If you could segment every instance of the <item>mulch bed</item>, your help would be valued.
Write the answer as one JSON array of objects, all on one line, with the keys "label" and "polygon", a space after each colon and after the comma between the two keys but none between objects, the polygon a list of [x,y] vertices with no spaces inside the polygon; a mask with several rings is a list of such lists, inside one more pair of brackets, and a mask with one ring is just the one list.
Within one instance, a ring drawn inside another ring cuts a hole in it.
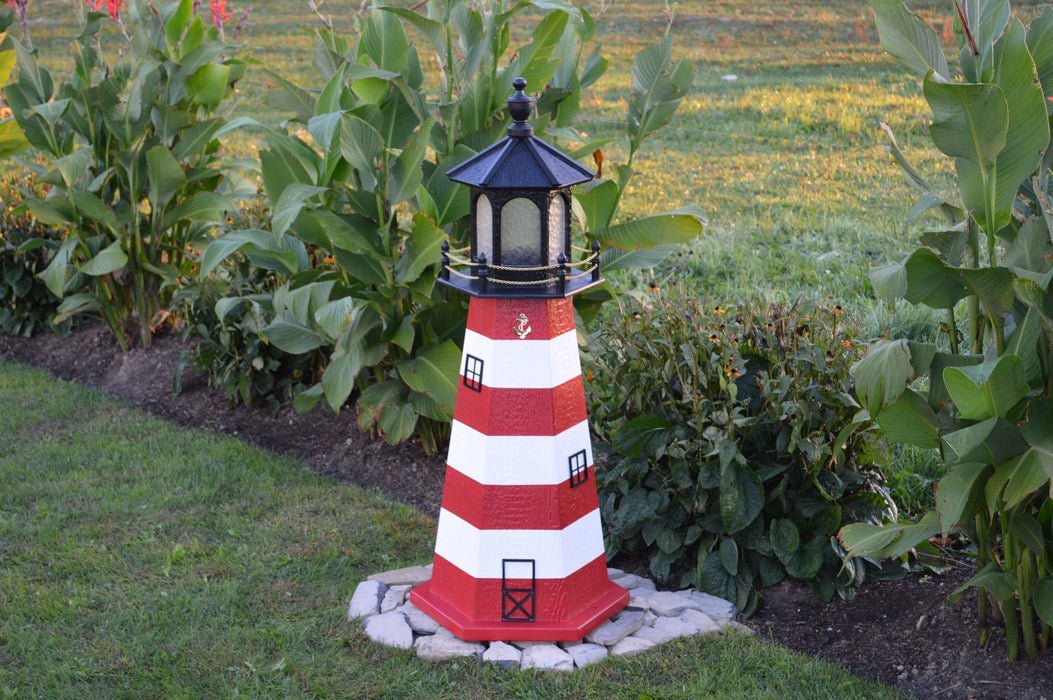
[{"label": "mulch bed", "polygon": [[[976,642],[975,597],[967,596],[958,606],[944,607],[942,600],[970,576],[964,566],[945,576],[912,575],[904,579],[866,585],[852,601],[823,602],[804,584],[790,580],[764,591],[759,612],[746,623],[764,639],[841,665],[857,675],[886,683],[919,698],[960,698],[1053,699],[1053,652],[1012,663],[1005,660],[1004,636],[996,630],[986,647]],[[232,407],[221,390],[212,388],[191,369],[184,370],[181,395],[172,394],[172,377],[184,346],[177,334],[162,334],[148,348],[134,347],[124,354],[103,324],[89,323],[65,339],[42,333],[30,339],[0,335],[0,358],[45,369],[62,379],[98,389],[180,425],[232,435],[263,448],[299,459],[305,466],[329,478],[377,490],[437,517],[445,466],[444,455],[426,455],[413,443],[392,446],[359,431],[352,411],[336,414],[320,409],[301,415],[287,408],[273,416],[265,405]],[[612,565],[632,570],[638,563],[614,561]]]}]

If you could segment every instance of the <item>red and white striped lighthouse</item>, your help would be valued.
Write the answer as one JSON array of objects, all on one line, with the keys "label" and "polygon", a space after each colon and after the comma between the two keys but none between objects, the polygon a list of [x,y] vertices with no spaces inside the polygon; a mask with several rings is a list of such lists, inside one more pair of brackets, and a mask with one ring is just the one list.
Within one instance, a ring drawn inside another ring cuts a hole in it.
[{"label": "red and white striped lighthouse", "polygon": [[464,640],[577,641],[628,603],[629,593],[608,579],[571,295],[601,283],[598,247],[575,265],[570,254],[570,186],[591,179],[593,173],[535,137],[526,121],[532,101],[522,93],[526,83],[517,78],[510,108],[514,121],[507,138],[449,172],[451,179],[472,185],[472,254],[461,273],[445,249],[441,282],[471,296],[431,580],[412,591],[410,600]]}]

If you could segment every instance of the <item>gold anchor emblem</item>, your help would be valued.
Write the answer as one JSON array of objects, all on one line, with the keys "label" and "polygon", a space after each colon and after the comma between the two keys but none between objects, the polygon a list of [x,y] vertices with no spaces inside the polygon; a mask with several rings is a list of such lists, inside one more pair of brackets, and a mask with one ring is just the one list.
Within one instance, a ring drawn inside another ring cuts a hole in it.
[{"label": "gold anchor emblem", "polygon": [[513,330],[520,339],[524,339],[531,333],[532,329],[528,324],[529,322],[527,317],[523,312],[518,316],[517,323],[513,325]]}]

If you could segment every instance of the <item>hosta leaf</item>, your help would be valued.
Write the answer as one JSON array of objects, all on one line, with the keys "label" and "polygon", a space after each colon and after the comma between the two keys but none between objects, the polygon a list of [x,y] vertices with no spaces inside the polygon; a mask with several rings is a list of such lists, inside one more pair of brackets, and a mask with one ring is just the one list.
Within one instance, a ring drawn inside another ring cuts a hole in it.
[{"label": "hosta leaf", "polygon": [[147,166],[147,173],[150,185],[149,200],[154,211],[160,211],[172,198],[186,182],[186,178],[179,163],[168,149],[159,145],[148,150],[146,154]]},{"label": "hosta leaf", "polygon": [[796,555],[800,546],[800,537],[798,529],[790,519],[776,519],[771,522],[770,539],[773,551],[778,558],[784,565]]},{"label": "hosta leaf", "polygon": [[275,235],[279,236],[287,231],[305,205],[308,200],[317,195],[328,191],[328,188],[305,184],[297,183],[287,186],[275,204],[272,220],[272,229]]},{"label": "hosta leaf", "polygon": [[1035,448],[1031,448],[1018,459],[1010,461],[1001,468],[1009,471],[1009,480],[1003,493],[1006,509],[1012,508],[1049,483],[1053,469],[1053,454],[1039,450]]},{"label": "hosta leaf", "polygon": [[231,65],[216,63],[206,63],[199,68],[187,79],[185,84],[186,94],[192,104],[206,106],[218,105],[225,98],[228,93],[231,80]]},{"label": "hosta leaf", "polygon": [[813,539],[800,548],[796,554],[785,564],[787,572],[790,576],[803,580],[809,580],[815,577],[823,565],[823,556],[818,539]]},{"label": "hosta leaf", "polygon": [[447,239],[445,232],[440,229],[423,213],[417,213],[413,218],[413,227],[407,241],[406,249],[395,268],[396,282],[401,284],[411,282],[417,279],[428,266],[440,263],[440,249],[442,242]]},{"label": "hosta leaf", "polygon": [[917,524],[897,523],[882,525],[874,525],[856,522],[841,529],[838,538],[850,557],[869,556],[879,558],[898,558],[929,538],[940,534],[939,515],[935,512],[928,512]]},{"label": "hosta leaf", "polygon": [[736,600],[738,592],[736,577],[726,571],[720,557],[715,553],[710,553],[705,559],[699,571],[698,582],[702,591],[722,598],[726,600]]},{"label": "hosta leaf", "polygon": [[743,529],[755,520],[762,510],[764,502],[764,490],[760,479],[748,468],[730,464],[722,469],[720,487],[720,506],[723,523],[728,533],[733,534]]}]

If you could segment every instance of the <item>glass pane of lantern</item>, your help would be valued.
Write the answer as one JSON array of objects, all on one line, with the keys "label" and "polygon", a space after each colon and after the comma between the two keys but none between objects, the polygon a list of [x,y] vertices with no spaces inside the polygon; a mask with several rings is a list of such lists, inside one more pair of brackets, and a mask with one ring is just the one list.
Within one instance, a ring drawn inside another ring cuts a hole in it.
[{"label": "glass pane of lantern", "polygon": [[553,196],[549,208],[549,219],[548,246],[549,256],[548,265],[557,265],[559,253],[564,253],[569,261],[571,257],[568,251],[564,249],[566,229],[566,211],[565,202],[562,195],[557,193]]},{"label": "glass pane of lantern", "polygon": [[501,210],[501,264],[532,267],[541,264],[541,236],[540,209],[531,201],[524,198],[515,198],[504,205]]},{"label": "glass pane of lantern", "polygon": [[485,195],[480,195],[476,201],[476,246],[474,255],[485,254],[488,262],[493,263],[493,216],[491,204]]}]

